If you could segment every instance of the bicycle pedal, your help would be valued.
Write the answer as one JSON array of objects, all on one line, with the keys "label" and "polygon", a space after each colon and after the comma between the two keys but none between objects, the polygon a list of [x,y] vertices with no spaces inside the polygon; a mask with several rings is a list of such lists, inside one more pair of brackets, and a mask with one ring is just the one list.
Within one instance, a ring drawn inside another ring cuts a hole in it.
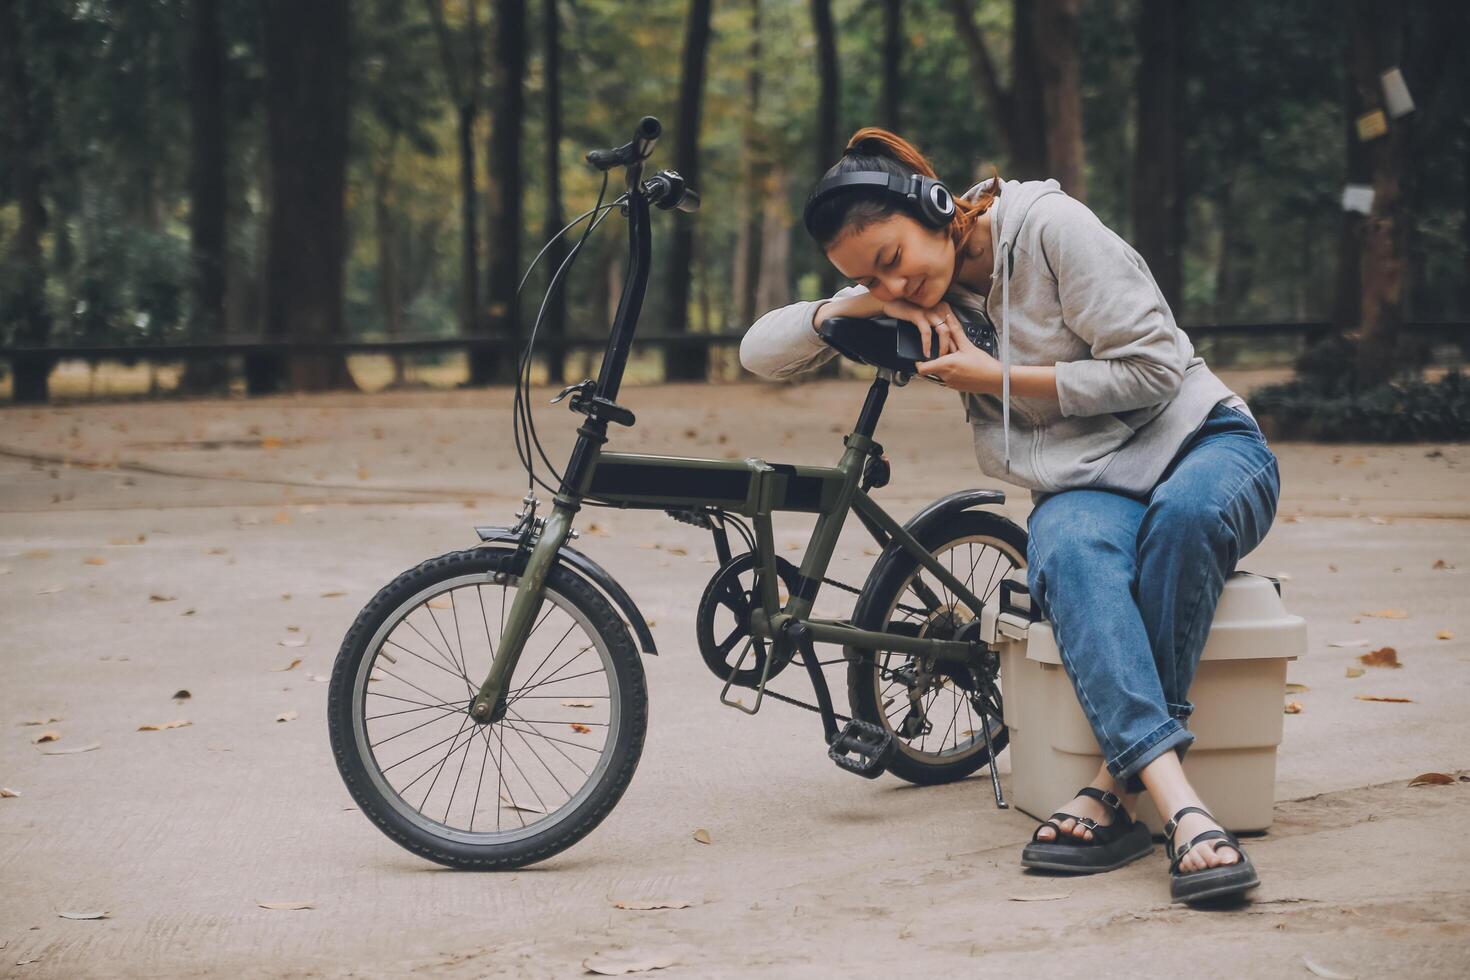
[{"label": "bicycle pedal", "polygon": [[829,756],[839,767],[869,779],[875,779],[885,771],[896,749],[892,734],[879,726],[857,719],[851,719],[833,740],[829,748]]}]

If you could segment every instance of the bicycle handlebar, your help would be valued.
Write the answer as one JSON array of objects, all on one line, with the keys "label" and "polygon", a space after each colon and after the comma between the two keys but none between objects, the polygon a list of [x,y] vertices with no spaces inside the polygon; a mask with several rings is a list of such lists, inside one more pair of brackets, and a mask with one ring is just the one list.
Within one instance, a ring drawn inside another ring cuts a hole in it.
[{"label": "bicycle handlebar", "polygon": [[645,116],[636,127],[634,137],[630,142],[620,147],[602,150],[591,150],[586,155],[586,160],[600,171],[606,171],[621,165],[626,166],[640,163],[651,155],[661,133],[661,124],[655,117]]}]

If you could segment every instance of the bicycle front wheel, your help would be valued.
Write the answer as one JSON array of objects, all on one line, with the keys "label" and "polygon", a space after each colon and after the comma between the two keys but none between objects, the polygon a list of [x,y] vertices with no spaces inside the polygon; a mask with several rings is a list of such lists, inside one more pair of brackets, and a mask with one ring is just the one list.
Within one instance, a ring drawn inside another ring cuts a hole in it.
[{"label": "bicycle front wheel", "polygon": [[558,564],[547,575],[544,601],[508,685],[504,718],[481,726],[467,711],[490,666],[520,580],[509,574],[514,551],[483,547],[442,555],[398,576],[363,609],[343,641],[330,679],[328,715],[333,754],[346,785],[365,815],[400,846],[440,864],[461,869],[513,869],[545,859],[578,842],[607,816],[630,782],[641,754],[647,723],[647,691],[641,663],[628,630],[606,599],[586,581]]}]

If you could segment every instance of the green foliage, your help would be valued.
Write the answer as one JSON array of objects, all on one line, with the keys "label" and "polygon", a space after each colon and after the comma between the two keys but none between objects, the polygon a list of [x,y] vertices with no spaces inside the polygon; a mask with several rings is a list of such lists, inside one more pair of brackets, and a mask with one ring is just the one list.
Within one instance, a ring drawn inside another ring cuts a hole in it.
[{"label": "green foliage", "polygon": [[1251,395],[1252,410],[1275,438],[1326,441],[1378,442],[1460,440],[1470,438],[1470,379],[1456,370],[1435,381],[1406,379],[1359,391],[1343,390],[1341,385],[1325,385],[1313,377],[1254,390]]}]

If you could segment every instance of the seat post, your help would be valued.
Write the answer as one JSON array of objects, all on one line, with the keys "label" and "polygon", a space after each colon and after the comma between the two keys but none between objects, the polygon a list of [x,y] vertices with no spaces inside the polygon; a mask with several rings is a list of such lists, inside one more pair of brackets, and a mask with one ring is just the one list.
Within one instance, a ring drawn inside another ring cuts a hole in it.
[{"label": "seat post", "polygon": [[869,389],[855,429],[856,433],[871,439],[886,401],[890,385],[888,378],[880,374],[873,382]]}]

